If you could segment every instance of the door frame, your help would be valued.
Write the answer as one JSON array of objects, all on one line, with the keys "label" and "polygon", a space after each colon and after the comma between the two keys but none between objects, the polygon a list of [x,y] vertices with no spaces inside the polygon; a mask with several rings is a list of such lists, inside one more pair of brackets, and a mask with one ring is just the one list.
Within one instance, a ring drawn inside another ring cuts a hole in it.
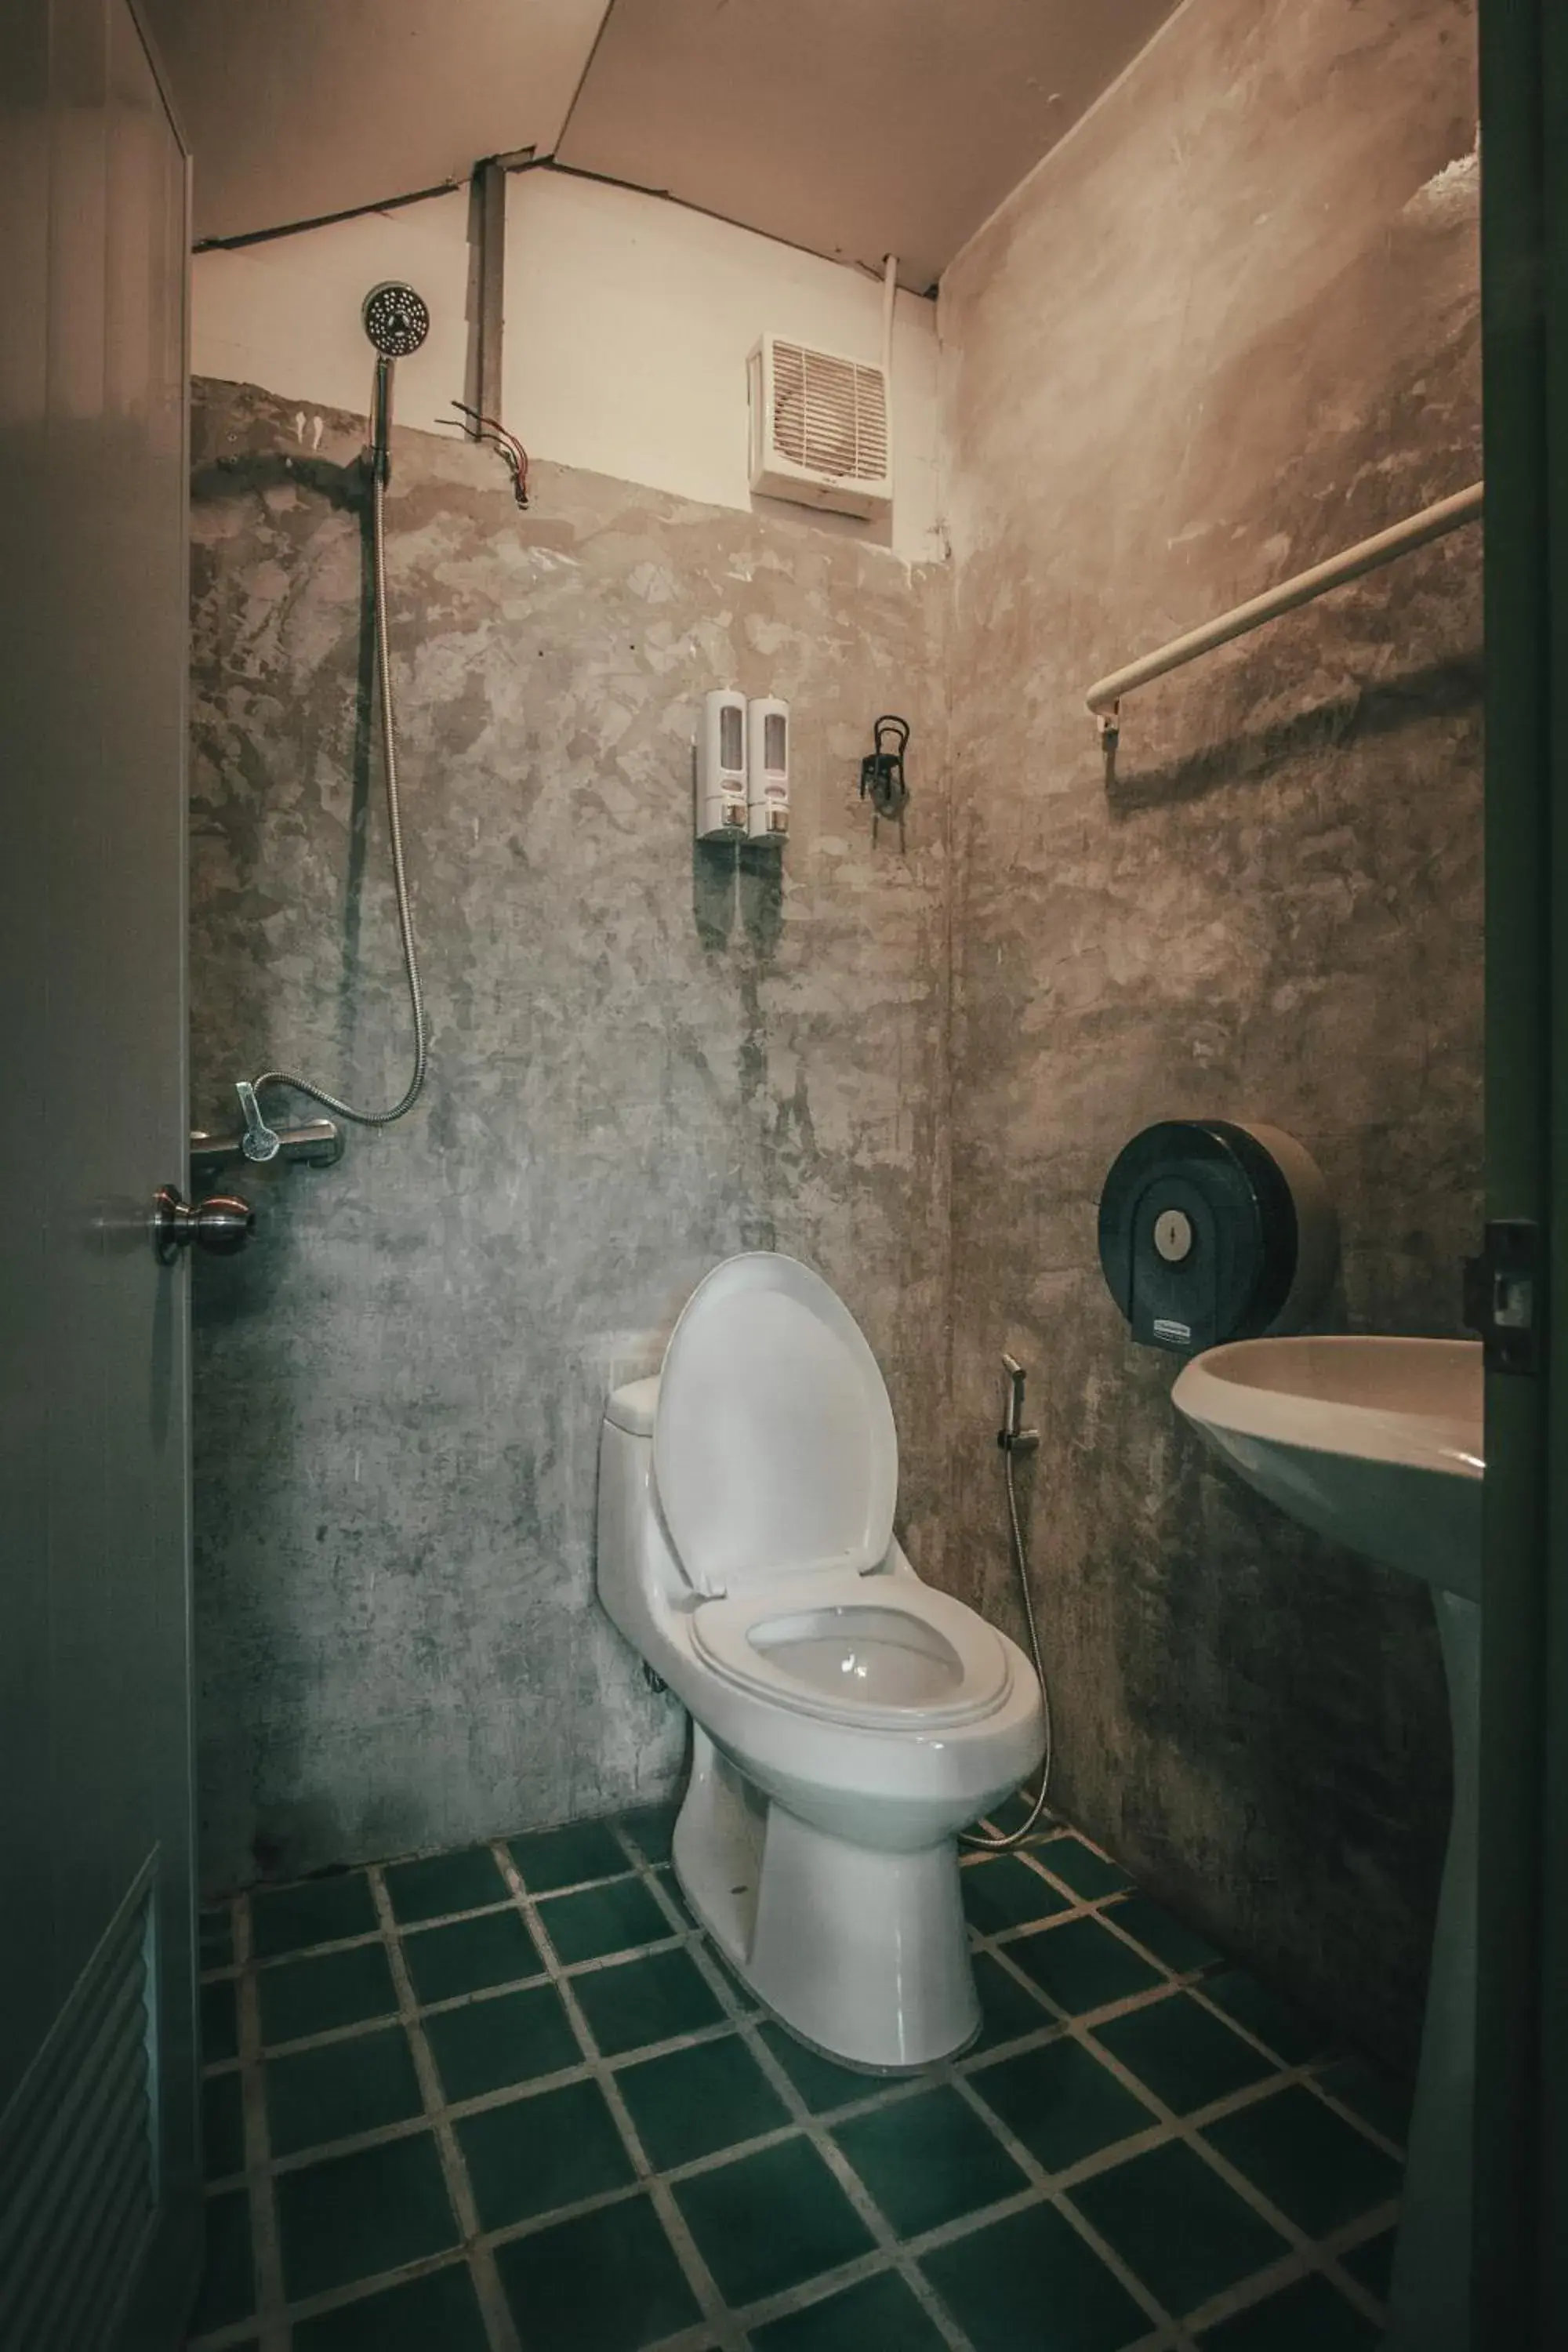
[{"label": "door frame", "polygon": [[[1568,1297],[1568,24],[1559,0],[1479,0],[1483,359],[1486,495],[1486,1194],[1488,1221],[1527,1220],[1539,1234],[1537,1309]],[[1473,2332],[1477,2346],[1549,2347],[1568,2305],[1568,1312],[1548,1318],[1533,1374],[1487,1373]]]},{"label": "door frame", "polygon": [[[190,2027],[195,2051],[191,2130],[195,2159],[195,2199],[173,2207],[148,2249],[142,2273],[125,2312],[114,2352],[168,2352],[182,2342],[200,2282],[205,2248],[201,2124],[201,2053],[195,2013]],[[184,203],[181,239],[184,263],[181,282],[181,439],[184,456],[180,470],[179,545],[187,552],[186,635],[183,639],[177,789],[184,821],[181,878],[180,992],[188,1003],[188,561],[190,518],[192,150],[142,0],[121,0],[144,52],[165,118],[183,163]],[[187,1347],[184,1487],[185,1674],[187,1736],[184,1769],[187,1817],[192,1828],[191,1882],[184,1894],[189,1916],[187,1949],[199,1959],[194,1836],[196,1819],[192,1599],[192,1478]],[[180,1097],[188,1128],[188,1042],[181,1042]],[[175,1287],[176,1312],[189,1318],[189,1274],[183,1274]],[[195,1982],[192,1979],[193,2012],[197,2006]],[[160,1970],[167,1970],[163,1954],[156,1954]],[[169,1997],[166,1973],[162,1996]]]}]

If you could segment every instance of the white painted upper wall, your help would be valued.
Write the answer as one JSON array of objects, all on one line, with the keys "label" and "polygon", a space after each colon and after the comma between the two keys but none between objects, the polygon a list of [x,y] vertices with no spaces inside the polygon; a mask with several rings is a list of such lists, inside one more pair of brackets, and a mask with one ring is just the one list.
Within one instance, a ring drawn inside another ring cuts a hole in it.
[{"label": "white painted upper wall", "polygon": [[468,194],[456,193],[385,214],[374,214],[246,248],[198,252],[193,260],[192,365],[195,374],[253,383],[289,399],[368,413],[375,357],[360,324],[365,292],[382,278],[407,279],[424,295],[431,312],[431,331],[420,352],[397,365],[395,397],[396,422],[426,428],[454,415],[448,402],[465,395]]},{"label": "white painted upper wall", "polygon": [[[502,417],[534,456],[745,511],[752,506],[747,474],[746,356],[761,332],[773,331],[868,361],[879,358],[881,286],[867,274],[638,192],[543,171],[509,179]],[[462,192],[241,249],[197,254],[193,277],[193,368],[199,374],[256,383],[287,400],[366,410],[374,361],[359,323],[363,295],[381,278],[407,278],[430,304],[433,328],[424,349],[396,370],[396,422],[435,428],[463,394],[467,344],[468,198]],[[900,293],[895,315],[892,413],[895,491],[890,545],[908,562],[941,556],[937,504],[937,344],[934,304]],[[889,527],[824,516],[822,526],[887,542]]]},{"label": "white painted upper wall", "polygon": [[[613,185],[540,171],[513,180],[508,223],[505,374],[508,394],[538,436],[541,454],[736,508],[749,507],[745,362],[760,335],[770,331],[864,361],[880,360],[882,288],[872,277],[705,215]],[[894,484],[893,544],[912,561],[936,554],[937,359],[934,303],[900,291],[895,311],[892,397]],[[876,529],[844,520],[842,528],[876,538]]]}]

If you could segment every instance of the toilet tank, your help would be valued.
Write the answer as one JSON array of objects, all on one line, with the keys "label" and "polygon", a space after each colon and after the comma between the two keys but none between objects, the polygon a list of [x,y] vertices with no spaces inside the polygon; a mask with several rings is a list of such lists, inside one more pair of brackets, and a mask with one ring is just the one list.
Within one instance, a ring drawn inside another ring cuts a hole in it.
[{"label": "toilet tank", "polygon": [[646,1610],[642,1570],[651,1517],[652,1433],[659,1384],[657,1376],[625,1384],[609,1393],[601,1427],[596,1531],[596,1585],[602,1601],[613,1622],[632,1639]]}]

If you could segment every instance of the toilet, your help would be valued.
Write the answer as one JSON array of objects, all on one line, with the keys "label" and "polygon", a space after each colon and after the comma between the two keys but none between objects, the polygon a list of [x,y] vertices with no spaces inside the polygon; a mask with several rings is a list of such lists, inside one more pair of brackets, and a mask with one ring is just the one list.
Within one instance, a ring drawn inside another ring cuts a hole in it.
[{"label": "toilet", "polygon": [[1024,1653],[964,1605],[920,1581],[893,1535],[899,1463],[891,1405],[869,1344],[828,1284],[783,1255],[752,1252],[728,1259],[700,1282],[674,1328],[659,1375],[616,1389],[606,1402],[600,1442],[597,1591],[609,1618],[693,1717],[693,1769],[674,1832],[674,1871],[690,1908],[755,1997],[798,2037],[846,2063],[878,2072],[913,2069],[963,2049],[981,2024],[959,1890],[957,1833],[1018,1785],[1039,1764],[1045,1741],[1038,1681]]}]

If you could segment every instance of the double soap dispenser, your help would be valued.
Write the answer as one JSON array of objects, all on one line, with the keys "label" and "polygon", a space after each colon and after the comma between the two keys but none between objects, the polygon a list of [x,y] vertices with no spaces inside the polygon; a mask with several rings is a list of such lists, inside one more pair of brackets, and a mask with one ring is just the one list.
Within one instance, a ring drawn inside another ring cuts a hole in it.
[{"label": "double soap dispenser", "polygon": [[789,705],[777,697],[746,698],[735,688],[712,689],[704,698],[694,762],[694,816],[697,837],[705,840],[750,840],[783,844],[789,826]]}]

